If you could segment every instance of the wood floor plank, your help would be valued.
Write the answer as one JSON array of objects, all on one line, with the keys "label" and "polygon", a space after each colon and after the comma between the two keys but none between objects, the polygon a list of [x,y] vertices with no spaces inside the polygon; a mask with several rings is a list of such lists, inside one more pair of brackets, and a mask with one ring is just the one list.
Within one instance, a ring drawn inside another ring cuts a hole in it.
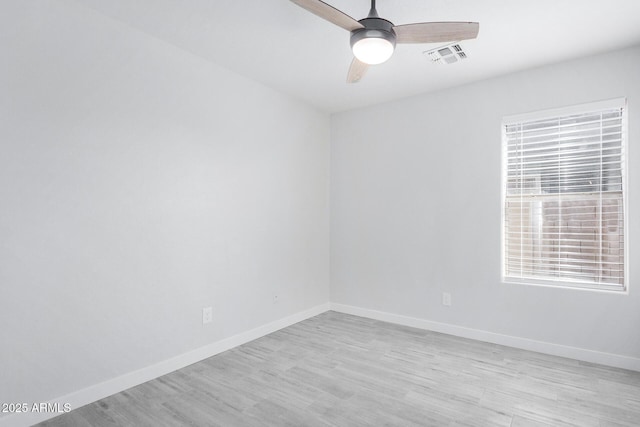
[{"label": "wood floor plank", "polygon": [[499,426],[510,427],[557,426],[627,427],[640,425],[640,373],[531,352],[333,312],[327,312],[200,362],[40,424],[44,427],[73,426],[267,426],[407,426],[464,427]]}]

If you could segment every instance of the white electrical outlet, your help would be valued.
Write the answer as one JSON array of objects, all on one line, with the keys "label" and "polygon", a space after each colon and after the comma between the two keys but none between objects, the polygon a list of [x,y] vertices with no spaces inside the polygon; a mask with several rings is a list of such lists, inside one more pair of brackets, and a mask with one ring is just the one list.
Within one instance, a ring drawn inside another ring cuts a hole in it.
[{"label": "white electrical outlet", "polygon": [[212,322],[213,318],[213,308],[211,307],[204,307],[202,311],[202,320],[203,324],[207,324]]},{"label": "white electrical outlet", "polygon": [[451,298],[451,294],[446,292],[443,292],[442,297],[442,304],[445,306],[451,306],[452,304]]}]

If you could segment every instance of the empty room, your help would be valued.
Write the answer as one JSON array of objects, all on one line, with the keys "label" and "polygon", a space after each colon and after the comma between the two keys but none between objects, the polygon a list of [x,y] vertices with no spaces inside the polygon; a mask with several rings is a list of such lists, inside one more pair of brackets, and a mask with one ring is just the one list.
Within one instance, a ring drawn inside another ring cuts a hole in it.
[{"label": "empty room", "polygon": [[153,426],[493,426],[516,427],[561,426],[640,427],[640,170],[640,0],[585,1],[581,0],[2,0],[0,10],[0,427]]}]

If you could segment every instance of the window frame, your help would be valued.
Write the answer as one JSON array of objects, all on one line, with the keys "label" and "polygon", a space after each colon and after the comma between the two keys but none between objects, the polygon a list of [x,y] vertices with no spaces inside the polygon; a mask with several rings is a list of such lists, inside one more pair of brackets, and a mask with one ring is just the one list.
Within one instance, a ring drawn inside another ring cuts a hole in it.
[{"label": "window frame", "polygon": [[[629,218],[628,163],[629,159],[628,106],[626,97],[617,98],[531,112],[504,116],[501,123],[501,191],[500,206],[501,218],[500,227],[501,233],[500,242],[501,246],[500,259],[500,275],[502,284],[515,284],[590,291],[629,295],[629,263]],[[542,120],[605,110],[616,108],[622,108],[621,125],[621,149],[622,189],[623,219],[624,223],[623,236],[624,266],[623,264],[624,284],[619,289],[613,285],[602,285],[594,283],[572,281],[565,278],[518,278],[506,275],[506,249],[505,204],[507,199],[508,149],[506,130],[508,125],[537,120]]]}]

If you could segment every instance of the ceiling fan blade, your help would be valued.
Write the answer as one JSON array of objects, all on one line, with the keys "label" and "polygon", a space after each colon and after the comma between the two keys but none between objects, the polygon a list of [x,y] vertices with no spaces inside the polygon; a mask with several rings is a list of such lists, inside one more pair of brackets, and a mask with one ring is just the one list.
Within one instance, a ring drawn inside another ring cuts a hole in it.
[{"label": "ceiling fan blade", "polygon": [[418,23],[395,26],[393,28],[397,36],[396,43],[432,43],[458,41],[477,38],[479,29],[479,23],[475,22],[427,22],[425,23]]},{"label": "ceiling fan blade", "polygon": [[369,67],[369,65],[360,61],[354,57],[349,69],[347,77],[347,83],[355,83],[359,82],[366,73]]},{"label": "ceiling fan blade", "polygon": [[339,10],[320,0],[290,0],[294,3],[316,15],[324,19],[349,31],[352,31],[357,29],[364,28],[362,24]]}]

